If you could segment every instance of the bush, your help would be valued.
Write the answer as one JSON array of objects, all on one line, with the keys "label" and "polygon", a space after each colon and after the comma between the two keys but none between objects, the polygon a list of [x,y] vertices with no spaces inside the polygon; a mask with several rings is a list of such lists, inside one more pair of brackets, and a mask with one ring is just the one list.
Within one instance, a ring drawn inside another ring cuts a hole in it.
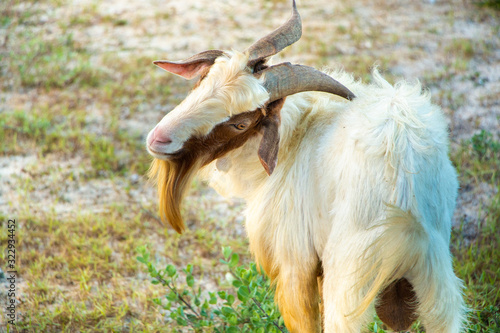
[{"label": "bush", "polygon": [[169,290],[164,299],[157,298],[153,300],[155,304],[162,307],[167,313],[171,321],[176,323],[180,327],[190,327],[196,332],[256,332],[260,333],[269,332],[287,332],[282,317],[273,301],[274,291],[268,279],[259,272],[255,264],[239,265],[239,256],[228,247],[223,247],[223,254],[225,259],[220,262],[227,267],[228,271],[227,277],[235,292],[224,291],[208,292],[207,296],[203,295],[201,288],[193,275],[193,264],[188,264],[181,274],[185,276],[185,284],[179,283],[179,274],[175,266],[168,264],[165,269],[158,270],[150,260],[150,255],[146,247],[142,246],[138,248],[139,255],[137,260],[147,265],[153,284],[161,284]]}]

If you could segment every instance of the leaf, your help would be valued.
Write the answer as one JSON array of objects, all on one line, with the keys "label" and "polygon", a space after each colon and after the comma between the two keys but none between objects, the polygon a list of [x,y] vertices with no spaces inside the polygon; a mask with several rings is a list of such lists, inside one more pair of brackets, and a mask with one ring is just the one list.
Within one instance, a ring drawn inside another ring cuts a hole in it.
[{"label": "leaf", "polygon": [[230,305],[230,306],[234,303],[235,299],[236,298],[232,295],[230,293],[227,297],[226,302],[227,300],[228,305]]},{"label": "leaf", "polygon": [[227,321],[231,324],[233,325],[237,325],[238,323],[238,316],[237,318],[236,314],[231,314],[227,317]]},{"label": "leaf", "polygon": [[217,299],[216,298],[215,293],[211,292],[209,292],[209,298],[210,296],[209,304],[215,304],[217,303]]},{"label": "leaf", "polygon": [[231,248],[229,247],[222,247],[223,254],[225,259],[227,260],[231,254],[232,252]]},{"label": "leaf", "polygon": [[168,266],[167,264],[166,270],[165,268],[167,274],[169,277],[173,277],[176,273],[176,267],[170,264]]},{"label": "leaf", "polygon": [[243,302],[247,302],[250,295],[250,294],[247,287],[246,286],[243,286],[239,287],[237,294],[239,300]]},{"label": "leaf", "polygon": [[233,286],[237,288],[241,287],[244,284],[239,280],[233,280],[232,283]]},{"label": "leaf", "polygon": [[146,264],[147,264],[147,260],[141,256],[137,256],[136,259],[140,262]]},{"label": "leaf", "polygon": [[234,309],[233,309],[230,307],[224,306],[226,307],[222,307],[221,310],[222,314],[226,316],[227,317],[234,313]]},{"label": "leaf", "polygon": [[186,276],[186,283],[187,283],[189,287],[193,287],[194,283],[194,277],[190,274]]},{"label": "leaf", "polygon": [[177,301],[178,297],[176,293],[173,291],[171,291],[166,297],[169,301],[173,302]]},{"label": "leaf", "polygon": [[266,326],[266,331],[269,332],[276,332],[275,328],[273,323],[271,322],[272,323],[268,323]]},{"label": "leaf", "polygon": [[231,267],[234,267],[238,264],[239,260],[239,258],[238,254],[234,253],[233,253],[231,257],[231,259],[229,263],[230,268]]},{"label": "leaf", "polygon": [[181,326],[187,326],[187,321],[183,318],[179,316],[179,317],[176,318],[177,323]]},{"label": "leaf", "polygon": [[155,267],[149,262],[147,262],[149,272],[151,277],[157,277],[158,275],[158,273]]}]

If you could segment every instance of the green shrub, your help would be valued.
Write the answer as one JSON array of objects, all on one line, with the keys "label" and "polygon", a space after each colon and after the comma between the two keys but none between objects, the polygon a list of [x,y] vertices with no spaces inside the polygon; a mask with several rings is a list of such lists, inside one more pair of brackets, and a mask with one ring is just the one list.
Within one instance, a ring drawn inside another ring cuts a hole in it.
[{"label": "green shrub", "polygon": [[483,1],[478,1],[477,3],[479,6],[488,7],[498,10],[500,10],[500,0],[481,0]]},{"label": "green shrub", "polygon": [[154,303],[166,310],[171,321],[175,323],[180,327],[190,327],[196,332],[254,332],[258,333],[271,332],[287,332],[282,317],[273,301],[274,291],[268,279],[259,272],[255,264],[239,265],[239,256],[228,247],[223,247],[223,253],[225,260],[220,261],[227,267],[229,280],[234,291],[223,291],[209,292],[205,296],[193,275],[193,265],[189,264],[182,271],[181,275],[185,277],[185,285],[179,282],[180,275],[176,268],[170,264],[164,269],[158,270],[151,261],[150,255],[146,247],[142,246],[138,248],[139,255],[137,260],[147,265],[153,284],[161,284],[169,290],[164,299],[155,298]]}]

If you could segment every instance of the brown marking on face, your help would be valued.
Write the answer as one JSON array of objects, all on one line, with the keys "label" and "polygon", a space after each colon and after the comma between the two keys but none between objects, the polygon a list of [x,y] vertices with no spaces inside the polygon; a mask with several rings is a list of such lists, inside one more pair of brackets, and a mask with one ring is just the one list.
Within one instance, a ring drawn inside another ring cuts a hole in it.
[{"label": "brown marking on face", "polygon": [[180,212],[180,206],[185,193],[197,170],[203,166],[223,156],[230,151],[241,147],[246,141],[260,132],[261,124],[263,117],[263,113],[259,108],[258,110],[239,114],[232,117],[228,120],[219,124],[205,137],[194,137],[185,142],[182,149],[177,153],[169,155],[167,160],[154,159],[149,171],[149,177],[156,180],[158,190],[158,194],[160,215],[163,221],[168,221],[178,233],[182,233],[185,227]]},{"label": "brown marking on face", "polygon": [[416,295],[410,282],[407,279],[403,278],[392,283],[381,292],[378,303],[376,306],[376,311],[379,318],[394,331],[402,331],[407,330],[410,326],[417,318],[415,303],[416,301]]},{"label": "brown marking on face", "polygon": [[186,142],[183,148],[189,151],[198,151],[203,160],[202,165],[203,166],[223,156],[227,153],[242,146],[249,139],[259,133],[262,126],[262,121],[264,118],[262,110],[257,110],[239,114],[232,117],[228,120],[216,126],[208,135],[203,138],[192,138]]}]

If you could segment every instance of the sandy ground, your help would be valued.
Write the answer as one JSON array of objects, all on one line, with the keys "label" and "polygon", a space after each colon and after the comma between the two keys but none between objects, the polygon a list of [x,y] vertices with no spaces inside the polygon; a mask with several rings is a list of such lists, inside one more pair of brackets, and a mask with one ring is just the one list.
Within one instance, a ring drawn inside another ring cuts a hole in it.
[{"label": "sandy ground", "polygon": [[[500,41],[497,17],[482,14],[464,1],[339,1],[316,0],[298,2],[303,22],[303,39],[275,58],[275,62],[285,59],[289,61],[321,66],[342,66],[355,55],[363,54],[367,61],[359,67],[366,73],[370,65],[379,64],[382,70],[405,79],[421,79],[432,92],[435,101],[443,106],[449,121],[453,149],[482,129],[498,134],[500,126]],[[164,1],[107,1],[98,3],[84,0],[58,8],[49,8],[39,17],[34,17],[33,21],[41,22],[48,31],[47,38],[55,38],[62,33],[55,18],[65,15],[83,15],[92,5],[99,14],[126,21],[127,25],[93,24],[71,31],[75,40],[94,52],[93,61],[99,63],[101,55],[110,51],[116,52],[116,57],[126,58],[128,54],[140,52],[152,59],[182,59],[200,51],[211,48],[243,50],[253,41],[279,25],[288,17],[290,9],[289,1],[247,1],[233,0],[211,1],[206,0]],[[23,208],[32,211],[52,209],[63,215],[77,209],[98,212],[110,202],[127,199],[122,188],[133,185],[132,197],[137,201],[148,202],[154,199],[154,190],[144,182],[143,175],[132,175],[127,179],[113,181],[105,179],[81,181],[85,168],[78,156],[62,162],[52,155],[42,159],[34,154],[0,157],[0,211],[10,215]],[[476,224],[482,217],[478,215],[496,189],[486,183],[475,187],[461,189],[455,224],[463,220]],[[123,120],[120,126],[146,134],[172,105],[167,104],[150,108]],[[450,53],[450,44],[457,40],[472,40],[475,50],[464,70],[456,71],[450,70],[456,55]],[[5,109],[21,106],[29,109],[33,91],[25,92],[2,94]],[[101,113],[98,106],[89,104],[89,113],[98,121]],[[32,188],[27,198],[22,185],[27,179],[31,180]],[[205,195],[219,202],[214,192],[206,191]],[[149,64],[145,64],[144,71],[152,70]]]}]

